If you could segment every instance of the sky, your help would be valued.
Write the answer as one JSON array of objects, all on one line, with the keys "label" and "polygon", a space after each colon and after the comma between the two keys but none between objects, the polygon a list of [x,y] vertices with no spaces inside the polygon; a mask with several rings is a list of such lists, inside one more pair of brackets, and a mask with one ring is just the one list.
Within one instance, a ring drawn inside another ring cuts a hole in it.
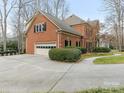
[{"label": "sky", "polygon": [[69,6],[70,10],[70,14],[74,14],[80,17],[85,20],[89,20],[87,19],[93,20],[98,19],[102,22],[103,22],[105,17],[105,13],[103,11],[103,7],[102,0],[67,0],[67,2]]},{"label": "sky", "polygon": [[[104,0],[67,0],[67,4],[69,5],[69,10],[70,10],[69,14],[72,15],[70,14],[74,14],[80,17],[84,20],[88,20],[88,19],[92,20],[96,20],[97,19],[101,21],[99,22],[104,22],[105,14],[102,10],[103,6],[102,1]],[[8,24],[8,33],[12,32],[10,31],[12,30],[9,30],[13,28]]]}]

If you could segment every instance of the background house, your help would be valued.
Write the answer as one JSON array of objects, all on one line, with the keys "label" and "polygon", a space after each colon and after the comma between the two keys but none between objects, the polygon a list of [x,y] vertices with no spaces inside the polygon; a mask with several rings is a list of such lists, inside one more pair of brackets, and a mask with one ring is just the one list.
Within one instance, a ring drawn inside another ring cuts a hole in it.
[{"label": "background house", "polygon": [[81,33],[83,37],[83,47],[88,49],[89,51],[93,48],[97,46],[97,34],[98,34],[100,29],[99,22],[100,21],[96,20],[90,21],[91,20],[85,21],[79,17],[75,15],[72,15],[66,19],[65,22],[68,24],[76,30],[80,32],[81,32]]},{"label": "background house", "polygon": [[116,41],[115,37],[112,37],[114,36],[108,33],[100,33],[99,38],[99,46],[102,47],[112,48],[116,48],[116,44],[113,42]]}]

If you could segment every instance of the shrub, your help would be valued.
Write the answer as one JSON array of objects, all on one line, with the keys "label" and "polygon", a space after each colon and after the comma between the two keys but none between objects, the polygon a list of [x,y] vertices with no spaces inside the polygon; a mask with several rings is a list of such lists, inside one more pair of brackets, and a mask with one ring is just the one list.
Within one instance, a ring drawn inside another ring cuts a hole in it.
[{"label": "shrub", "polygon": [[13,50],[17,49],[18,46],[16,45],[18,45],[17,42],[18,41],[8,41],[7,44],[7,50]]},{"label": "shrub", "polygon": [[110,49],[114,49],[114,48],[111,44],[109,47]]},{"label": "shrub", "polygon": [[65,48],[75,48],[80,50],[82,54],[83,54],[87,53],[87,49],[86,48],[78,47],[68,46]]},{"label": "shrub", "polygon": [[75,48],[77,47],[69,46],[64,47],[67,48]]},{"label": "shrub", "polygon": [[3,56],[4,54],[4,52],[2,51],[0,51],[0,55]]},{"label": "shrub", "polygon": [[104,52],[107,53],[105,52],[110,52],[112,50],[110,48],[102,47],[96,47],[98,48],[94,48],[93,51],[94,52],[99,52],[97,53],[102,52],[104,53]]},{"label": "shrub", "polygon": [[75,62],[79,60],[81,56],[81,53],[79,49],[71,48],[57,48],[55,49],[51,49],[49,52],[49,56],[51,60],[61,61],[68,62]]},{"label": "shrub", "polygon": [[13,55],[14,54],[15,55],[16,54],[16,50],[9,50],[5,51],[0,51],[0,54],[1,56],[6,55],[6,56],[9,55]]},{"label": "shrub", "polygon": [[87,53],[87,49],[85,48],[78,47],[78,48],[81,52],[83,54]]}]

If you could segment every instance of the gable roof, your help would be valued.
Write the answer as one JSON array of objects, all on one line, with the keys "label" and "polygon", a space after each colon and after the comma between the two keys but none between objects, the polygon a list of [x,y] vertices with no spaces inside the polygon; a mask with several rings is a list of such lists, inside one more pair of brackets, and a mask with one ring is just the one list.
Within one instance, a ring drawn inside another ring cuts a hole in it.
[{"label": "gable roof", "polygon": [[81,33],[77,31],[71,27],[63,21],[55,17],[50,14],[46,13],[42,11],[37,11],[39,12],[35,13],[35,15],[27,22],[26,27],[28,28],[31,24],[32,23],[34,18],[38,13],[42,14],[49,19],[52,23],[58,27],[60,31],[64,31],[65,32],[70,33],[81,36]]},{"label": "gable roof", "polygon": [[66,23],[70,25],[74,25],[84,23],[86,22],[79,17],[73,14],[74,15],[69,16],[65,21]]},{"label": "gable roof", "polygon": [[95,27],[99,24],[99,20],[95,20],[91,21],[89,19],[88,24],[89,24],[93,27]]}]

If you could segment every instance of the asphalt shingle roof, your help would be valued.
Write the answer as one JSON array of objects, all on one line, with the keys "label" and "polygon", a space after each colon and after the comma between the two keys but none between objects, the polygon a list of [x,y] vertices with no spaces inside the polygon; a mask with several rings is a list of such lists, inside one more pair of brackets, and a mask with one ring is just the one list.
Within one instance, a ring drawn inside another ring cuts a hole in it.
[{"label": "asphalt shingle roof", "polygon": [[66,19],[65,22],[70,25],[74,25],[78,24],[85,23],[85,21],[79,17],[75,15],[72,15]]},{"label": "asphalt shingle roof", "polygon": [[[67,24],[63,21],[55,17],[50,14],[46,13],[42,11],[40,11],[38,12],[44,15],[55,24],[60,28],[60,31],[62,31],[70,33],[81,36],[81,33],[75,30],[74,28],[70,27],[71,26]],[[30,19],[30,22],[26,23],[29,24],[30,24],[31,21]],[[33,19],[33,18],[32,17],[32,19]]]},{"label": "asphalt shingle roof", "polygon": [[88,25],[89,24],[93,27],[97,26],[99,22],[98,20],[94,20],[92,21],[88,21]]},{"label": "asphalt shingle roof", "polygon": [[79,35],[81,35],[81,33],[80,33],[74,29],[75,28],[69,27],[71,26],[67,24],[63,21],[49,14],[42,11],[41,13],[43,13],[52,21],[59,27],[63,30],[61,31],[63,31],[74,34]]}]

